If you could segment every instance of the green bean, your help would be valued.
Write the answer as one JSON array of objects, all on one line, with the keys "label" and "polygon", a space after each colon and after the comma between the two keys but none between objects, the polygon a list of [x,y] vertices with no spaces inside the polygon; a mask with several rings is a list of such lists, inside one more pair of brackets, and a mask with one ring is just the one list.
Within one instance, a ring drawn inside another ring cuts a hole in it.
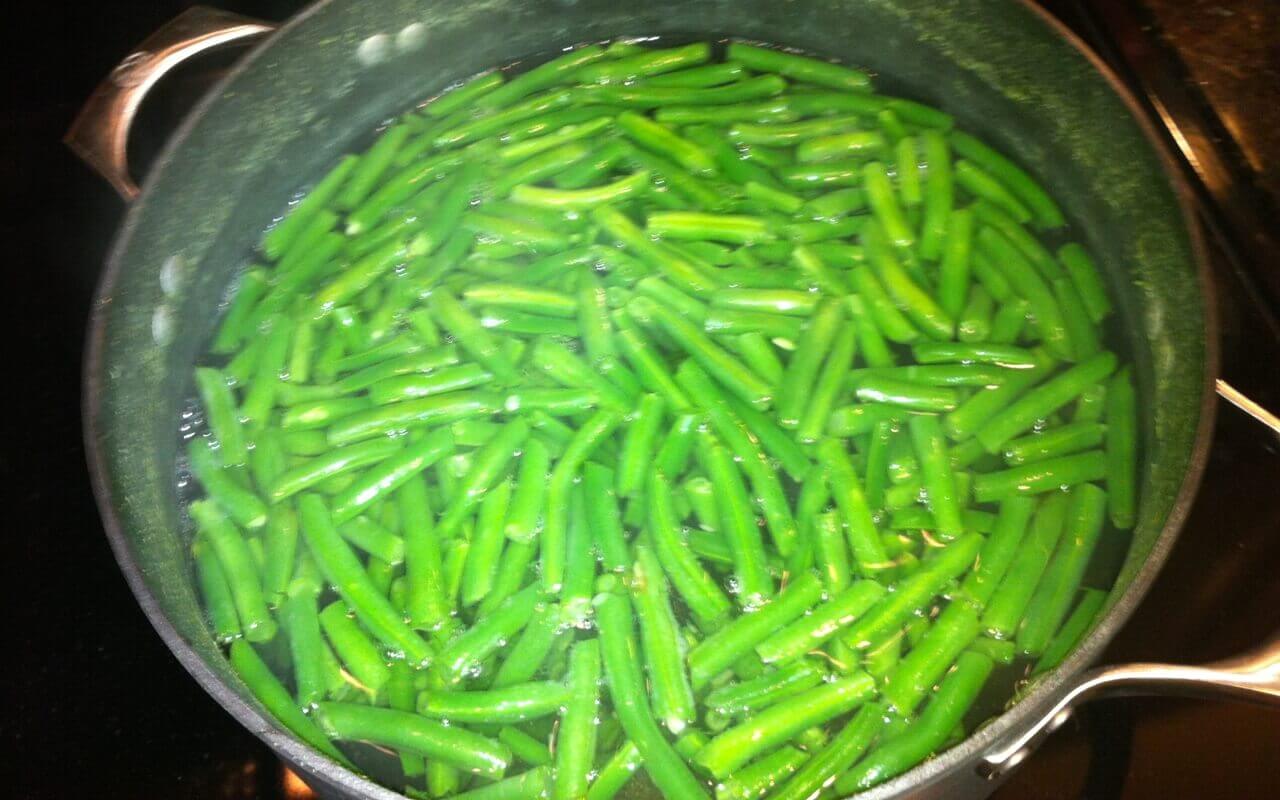
[{"label": "green bean", "polygon": [[1082,392],[1075,404],[1072,419],[1072,423],[1089,423],[1098,422],[1103,419],[1106,401],[1106,383],[1098,383]]},{"label": "green bean", "polygon": [[1062,492],[1047,496],[1038,506],[1025,539],[1020,545],[1002,580],[986,606],[982,619],[983,628],[997,638],[1011,638],[1028,608],[1038,584],[1063,532],[1068,506],[1068,496]]},{"label": "green bean", "polygon": [[993,417],[1009,407],[1015,400],[1026,394],[1029,389],[1052,372],[1052,362],[1045,358],[1041,358],[1041,363],[1029,369],[1015,371],[999,386],[976,392],[960,406],[944,417],[944,426],[952,440],[965,440],[984,427]]},{"label": "green bean", "polygon": [[1068,358],[1073,355],[1070,338],[1064,322],[1061,308],[1049,287],[1024,257],[995,229],[987,227],[978,232],[977,239],[980,247],[991,256],[1018,295],[1026,299],[1034,318],[1034,323],[1048,351],[1057,357]]},{"label": "green bean", "polygon": [[862,127],[863,121],[857,116],[841,115],[809,119],[790,123],[780,120],[761,120],[770,124],[756,124],[752,122],[740,122],[732,126],[724,135],[732,141],[746,145],[783,146],[802,145],[817,139],[852,133],[861,133],[857,130]]},{"label": "green bean", "polygon": [[641,399],[632,416],[625,436],[617,470],[617,496],[626,498],[636,496],[642,489],[665,411],[665,403],[662,397],[656,394],[646,394]]},{"label": "green bean", "polygon": [[900,581],[894,591],[888,594],[840,637],[845,643],[858,649],[865,649],[874,642],[880,641],[890,632],[898,629],[915,613],[930,603],[947,585],[972,567],[983,544],[983,536],[976,534],[965,534],[937,549],[936,554],[916,571]]},{"label": "green bean", "polygon": [[695,690],[706,686],[721,672],[772,635],[775,631],[799,618],[821,599],[823,586],[811,573],[801,573],[773,599],[750,613],[743,614],[718,631],[709,636],[690,651],[688,661],[691,679]]},{"label": "green bean", "polygon": [[776,385],[782,380],[783,366],[771,343],[760,332],[749,332],[737,336],[732,344],[746,365],[767,381]]},{"label": "green bean", "polygon": [[782,227],[785,238],[798,244],[815,244],[838,239],[844,239],[861,233],[867,222],[865,217],[850,217],[831,220],[821,220],[789,223]]},{"label": "green bean", "polygon": [[519,637],[504,655],[503,662],[495,674],[490,689],[500,689],[531,681],[542,667],[561,633],[561,608],[555,605],[537,604],[532,616]]},{"label": "green bean", "polygon": [[980,625],[977,610],[963,602],[949,604],[921,640],[886,677],[884,695],[899,715],[909,716],[961,654],[977,637]]},{"label": "green bean", "polygon": [[1080,587],[1080,583],[1101,533],[1106,514],[1107,494],[1092,484],[1083,484],[1070,490],[1065,526],[1060,543],[1037,585],[1017,632],[1017,646],[1021,652],[1033,656],[1040,656],[1049,645],[1054,633],[1065,617]]},{"label": "green bean", "polygon": [[797,189],[805,189],[839,187],[862,187],[866,191],[863,160],[843,160],[817,163],[803,163],[785,166],[775,171],[785,186]]},{"label": "green bean", "polygon": [[1007,443],[1003,455],[1006,465],[1017,466],[1090,449],[1101,445],[1108,427],[1099,423],[1087,422],[1078,422],[1051,428]]},{"label": "green bean", "polygon": [[[1113,353],[1102,352],[1072,367],[1033,389],[994,415],[975,434],[989,453],[998,453],[1001,446],[1012,438],[1034,426],[1037,421],[1053,413],[1069,403],[1092,384],[1109,376],[1116,368],[1117,359]],[[1026,370],[1019,374],[1026,375],[1034,370]],[[949,431],[955,436],[954,428],[949,425]]]},{"label": "green bean", "polygon": [[806,800],[821,791],[833,777],[842,773],[855,763],[872,743],[883,727],[884,706],[877,704],[868,704],[859,711],[824,748],[820,749],[793,774],[790,779],[768,795],[781,800]]},{"label": "green bean", "polygon": [[[459,483],[456,494],[440,520],[441,535],[451,536],[458,527],[482,501],[489,490],[497,483],[530,433],[530,427],[524,419],[516,418],[509,422],[477,452],[470,468]],[[501,526],[501,519],[494,519],[495,529]]]},{"label": "green bean", "polygon": [[443,290],[433,292],[429,301],[429,307],[435,320],[455,337],[459,347],[474,358],[501,381],[507,383],[514,382],[517,376],[514,367],[503,352],[498,339],[484,329],[480,322],[465,309],[454,296]]},{"label": "green bean", "polygon": [[540,536],[542,585],[550,594],[561,591],[564,579],[567,550],[567,510],[570,487],[579,469],[599,444],[611,434],[621,422],[621,416],[614,411],[600,410],[584,422],[575,434],[562,457],[556,464],[549,479],[543,529]]},{"label": "green bean", "polygon": [[[629,86],[606,85],[581,87],[576,90],[578,99],[583,102],[601,103],[640,108],[665,108],[671,106],[724,106],[771,97],[780,93],[786,88],[786,81],[776,75],[760,75],[717,87],[688,89],[684,88],[656,87],[644,84]],[[692,120],[682,120],[680,124]]]},{"label": "green bean", "polygon": [[1031,351],[1011,345],[991,344],[963,344],[936,342],[915,344],[912,351],[916,361],[921,364],[932,364],[956,362],[964,364],[993,364],[1003,367],[1015,369],[1028,369],[1036,366],[1039,362],[1035,354]]},{"label": "green bean", "polygon": [[334,398],[296,403],[285,410],[280,419],[280,428],[285,431],[303,431],[326,427],[335,420],[339,420],[370,407],[370,403],[367,398]]},{"label": "green bean", "polygon": [[1098,589],[1086,588],[1071,614],[1054,635],[1035,666],[1035,673],[1042,673],[1057,666],[1065,659],[1079,642],[1094,621],[1106,600],[1107,593]]},{"label": "green bean", "polygon": [[214,639],[220,643],[228,643],[240,637],[241,629],[235,601],[224,571],[215,552],[206,537],[197,537],[191,547],[202,598],[207,611]]},{"label": "green bean", "polygon": [[694,67],[688,67],[675,71],[646,78],[646,85],[657,87],[682,88],[704,88],[724,85],[746,77],[746,70],[742,64],[730,61]]},{"label": "green bean", "polygon": [[223,461],[228,467],[248,463],[248,449],[245,435],[232,391],[225,375],[215,369],[203,367],[195,369],[195,383],[205,411],[206,421],[219,445]]},{"label": "green bean", "polygon": [[316,601],[319,588],[299,580],[291,588],[280,610],[280,623],[288,637],[289,651],[293,666],[293,672],[298,707],[309,709],[327,695],[326,667],[322,653],[324,643],[321,637],[321,626]]},{"label": "green bean", "polygon": [[828,435],[838,438],[848,438],[870,433],[878,423],[897,419],[902,413],[886,406],[875,404],[863,404],[842,407],[833,411],[828,423]]},{"label": "green bean", "polygon": [[390,530],[365,516],[360,516],[342,524],[339,529],[344,539],[364,552],[388,565],[397,565],[404,562],[405,545],[403,539]]},{"label": "green bean", "polygon": [[642,49],[635,55],[610,61],[598,62],[582,68],[576,73],[575,78],[584,83],[628,83],[637,79],[681,70],[707,62],[710,57],[710,47],[705,41],[684,46],[657,50]]},{"label": "green bean", "polygon": [[236,473],[221,464],[216,453],[206,438],[195,438],[188,444],[188,457],[191,470],[204,489],[208,497],[240,526],[251,529],[261,528],[268,521],[268,508],[254,492],[244,487],[233,477]]},{"label": "green bean", "polygon": [[1021,225],[1032,221],[1032,213],[1022,201],[1008,190],[994,177],[969,160],[961,159],[954,164],[955,182],[976,199],[988,202],[1005,212]]},{"label": "green bean", "polygon": [[420,665],[432,657],[432,650],[403,620],[400,614],[374,586],[355,555],[339,534],[323,501],[317,495],[304,495],[298,503],[304,537],[324,576],[374,636],[385,645],[402,653],[410,665]]},{"label": "green bean", "polygon": [[484,283],[469,287],[464,293],[464,298],[470,302],[499,308],[521,310],[543,315],[574,319],[578,311],[578,304],[576,298],[553,290],[503,283]]},{"label": "green bean", "polygon": [[333,449],[312,460],[304,462],[278,476],[270,483],[266,495],[273,504],[304,490],[317,485],[333,477],[349,473],[356,469],[383,461],[402,450],[398,441],[382,438]]},{"label": "green bean", "polygon": [[773,594],[773,585],[765,565],[765,550],[750,502],[736,464],[728,450],[714,443],[708,434],[703,436],[700,451],[700,458],[714,487],[717,507],[720,513],[719,528],[723,531],[733,557],[738,602],[746,607],[754,606]]},{"label": "green bean", "polygon": [[569,800],[585,797],[596,748],[598,726],[596,716],[598,712],[601,669],[600,643],[596,638],[576,643],[571,651],[568,684],[568,700],[562,711],[555,755],[555,777],[551,797],[555,800]]},{"label": "green bean", "polygon": [[405,400],[416,399],[484,385],[493,379],[493,375],[477,364],[466,364],[430,372],[398,376],[384,379],[368,387],[368,397],[378,406]]},{"label": "green bean", "polygon": [[388,496],[398,487],[434,463],[452,453],[454,446],[451,431],[443,427],[425,436],[419,441],[409,445],[360,475],[353,484],[335,497],[332,509],[333,518],[340,523],[353,518],[371,503],[380,498]]},{"label": "green bean", "polygon": [[266,271],[260,268],[251,268],[241,274],[233,290],[231,301],[210,347],[210,352],[224,354],[233,353],[252,332],[250,324],[255,306],[269,288],[269,284]]},{"label": "green bean", "polygon": [[744,185],[744,191],[747,197],[764,208],[779,211],[786,214],[796,214],[805,204],[804,198],[767,184],[753,180],[748,180]]},{"label": "green bean", "polygon": [[872,161],[862,168],[862,177],[868,201],[873,213],[883,228],[885,234],[892,243],[900,247],[909,247],[915,242],[915,237],[891,186],[885,166],[881,163]]},{"label": "green bean", "polygon": [[796,149],[796,157],[801,162],[822,162],[880,154],[887,150],[887,145],[883,135],[875,131],[856,130],[848,132],[806,139],[800,143]]},{"label": "green bean", "polygon": [[624,392],[562,344],[542,337],[536,342],[531,352],[531,365],[557,383],[569,387],[577,388],[586,387],[598,397],[603,405],[615,410],[627,410],[632,406],[631,400]]},{"label": "green bean", "polygon": [[579,70],[604,57],[604,48],[593,44],[577,48],[521,74],[502,85],[476,98],[475,105],[482,109],[498,109],[509,108],[511,103],[538,91],[577,79]]},{"label": "green bean", "polygon": [[946,441],[937,416],[915,415],[908,418],[908,425],[917,458],[920,463],[928,506],[936,521],[936,531],[945,538],[958,536],[965,528],[961,518],[961,501],[957,492]]},{"label": "green bean", "polygon": [[[807,213],[815,219],[824,219],[831,220],[838,219],[862,210],[866,204],[866,196],[861,188],[846,188],[832,191],[806,202],[804,208]],[[827,253],[821,253],[825,258]]]},{"label": "green bean", "polygon": [[639,171],[604,185],[590,188],[568,189],[562,188],[556,189],[524,184],[517,185],[511,192],[511,198],[517,202],[531,206],[558,209],[585,210],[625,199],[641,191],[649,184],[650,176],[647,171]]},{"label": "green bean", "polygon": [[803,442],[816,442],[825,430],[834,403],[843,386],[849,368],[853,361],[856,350],[855,327],[846,327],[837,334],[835,341],[814,385],[797,430],[797,438]]},{"label": "green bean", "polygon": [[970,253],[974,227],[972,212],[968,209],[958,209],[950,213],[939,248],[941,255],[938,290],[940,306],[953,317],[961,312],[965,298],[969,294],[970,278]]},{"label": "green bean", "polygon": [[505,82],[505,77],[501,71],[493,70],[472,77],[460,83],[452,85],[424,106],[421,113],[436,118],[444,117],[460,110],[483,95],[491,92]]},{"label": "green bean", "polygon": [[1048,492],[1105,477],[1107,465],[1105,455],[1102,451],[1094,450],[1088,452],[1056,457],[1013,468],[1000,472],[986,473],[975,478],[973,489],[975,501],[988,502],[1016,493],[1030,494]]},{"label": "green bean", "polygon": [[272,261],[277,261],[288,252],[304,230],[329,203],[343,186],[361,161],[360,157],[348,155],[343,157],[293,208],[284,218],[264,235],[262,242],[262,250]]},{"label": "green bean", "polygon": [[830,295],[840,295],[847,294],[849,290],[847,282],[842,275],[832,268],[815,253],[809,246],[801,245],[796,247],[792,253],[792,262],[798,268],[800,272],[811,280],[811,286],[805,286],[806,290],[815,286],[823,292]]},{"label": "green bean", "polygon": [[200,533],[208,543],[216,557],[236,610],[240,627],[249,641],[262,642],[271,640],[275,635],[277,627],[268,610],[257,568],[245,539],[218,506],[208,501],[196,501],[191,504],[188,510]]},{"label": "green bean", "polygon": [[1069,275],[1072,282],[1091,318],[1095,324],[1099,323],[1111,312],[1111,303],[1098,269],[1083,247],[1074,242],[1061,247],[1057,252],[1058,259]]},{"label": "green bean", "polygon": [[461,723],[517,723],[557,713],[561,705],[569,699],[568,688],[562,684],[553,682],[536,682],[508,686],[486,691],[427,691],[418,696],[417,713],[428,718]]},{"label": "green bean", "polygon": [[870,260],[882,284],[901,310],[910,318],[917,328],[936,339],[946,341],[954,336],[954,322],[933,297],[913,280],[899,262],[885,237],[885,232],[876,225],[870,225],[863,231],[862,240]]},{"label": "green bean", "polygon": [[1033,212],[1038,226],[1052,228],[1065,224],[1062,214],[1048,194],[1025,172],[1013,163],[972,136],[959,132],[951,132],[949,136],[950,144],[959,154],[983,167]]},{"label": "green bean", "polygon": [[839,302],[828,299],[819,304],[803,330],[794,355],[788,364],[779,388],[775,411],[781,425],[788,428],[799,427],[811,389],[818,378],[823,362],[835,341],[843,316],[843,306]]},{"label": "green bean", "polygon": [[676,343],[709,373],[746,402],[758,408],[767,408],[772,400],[772,387],[745,367],[742,363],[714,343],[694,325],[677,315],[669,308],[659,305],[644,297],[636,297],[628,304],[628,311],[643,319],[652,318]]},{"label": "green bean", "polygon": [[704,332],[720,335],[737,335],[745,333],[758,333],[769,337],[793,342],[799,338],[801,325],[799,321],[793,318],[767,312],[743,311],[713,307],[708,313],[703,325]]},{"label": "green bean", "polygon": [[867,611],[884,595],[885,591],[880,584],[870,580],[862,580],[855,583],[816,608],[808,615],[776,632],[770,638],[756,646],[756,651],[766,664],[786,662],[796,658],[811,650],[818,648]]},{"label": "green bean", "polygon": [[350,616],[346,605],[336,600],[319,612],[319,621],[326,637],[346,668],[364,690],[372,696],[378,696],[390,678],[390,669],[378,647]]},{"label": "green bean", "polygon": [[553,757],[545,743],[513,726],[504,726],[499,731],[497,737],[498,741],[510,748],[515,758],[533,767],[551,766]]},{"label": "green bean", "polygon": [[859,381],[854,393],[858,400],[867,403],[881,403],[912,411],[933,412],[945,412],[955,410],[959,404],[959,395],[955,389],[905,381],[877,376],[869,376]]},{"label": "green bean", "polygon": [[662,566],[650,548],[637,543],[631,583],[632,600],[641,633],[642,650],[649,679],[650,693],[654,714],[666,729],[678,736],[696,717],[696,705],[684,665],[684,646],[671,605]]},{"label": "green bean", "polygon": [[628,737],[636,746],[644,761],[646,770],[658,789],[667,796],[686,798],[708,798],[700,782],[666,741],[656,723],[645,695],[634,631],[635,627],[630,604],[624,595],[603,593],[595,599],[597,619],[607,685],[617,715]]},{"label": "green bean", "polygon": [[696,294],[708,293],[719,287],[717,281],[686,259],[674,258],[671,253],[649,239],[645,233],[621,213],[608,206],[602,206],[592,211],[592,218],[609,236],[623,244],[629,250],[633,251],[643,261],[661,273],[678,287]]},{"label": "green bean", "polygon": [[920,174],[919,156],[918,152],[919,146],[917,140],[913,137],[905,137],[897,142],[895,152],[897,177],[903,204],[911,210],[923,204],[924,200]]},{"label": "green bean", "polygon": [[762,711],[746,721],[716,736],[694,756],[694,761],[721,780],[749,762],[757,755],[785,742],[808,727],[821,724],[854,709],[875,695],[875,681],[864,673],[857,673],[823,685],[791,698],[789,702],[776,705]]},{"label": "green bean", "polygon": [[434,665],[438,673],[450,685],[456,684],[480,670],[485,659],[500,649],[510,637],[522,630],[529,622],[535,610],[535,600],[538,595],[538,586],[531,585],[507,597],[490,612],[482,611],[472,626],[451,640],[442,650]]},{"label": "green bean", "polygon": [[349,741],[359,741],[417,754],[430,759],[438,759],[467,772],[494,779],[502,777],[511,761],[511,751],[504,745],[456,726],[447,726],[414,713],[347,703],[323,702],[316,709],[318,724],[331,738]]},{"label": "green bean", "polygon": [[1101,346],[1094,324],[1074,286],[1068,278],[1062,277],[1053,281],[1053,290],[1060,308],[1073,355],[1078,359],[1085,359],[1099,352]]},{"label": "green bean", "polygon": [[960,342],[969,343],[983,342],[990,339],[993,326],[992,318],[995,303],[988,292],[982,286],[972,286],[969,292],[968,300],[960,312],[957,321],[957,337]]},{"label": "green bean", "polygon": [[739,771],[717,787],[716,792],[717,800],[729,800],[761,797],[771,788],[792,776],[809,757],[809,753],[787,745],[780,748]]},{"label": "green bean", "polygon": [[688,458],[693,446],[698,427],[703,422],[700,414],[685,413],[677,417],[654,458],[657,469],[666,475],[679,475],[684,473]]},{"label": "green bean", "polygon": [[979,607],[985,606],[990,600],[1019,550],[1019,545],[1026,532],[1037,503],[1030,497],[1015,495],[1002,499],[993,530],[983,547],[975,569],[965,579],[960,590],[960,596]]},{"label": "green bean", "polygon": [[715,628],[730,609],[730,604],[716,583],[701,566],[682,540],[680,523],[675,513],[670,485],[662,473],[655,470],[650,473],[644,500],[647,506],[649,531],[655,551],[667,576],[694,615],[704,627]]},{"label": "green bean", "polygon": [[[1031,305],[1026,301],[1014,296],[1014,291],[1005,275],[996,265],[986,252],[980,250],[971,253],[970,262],[970,267],[973,277],[977,279],[977,284],[985,290],[998,302],[1008,306],[1020,301],[1024,307],[1023,316]],[[1014,337],[1020,331],[1023,319],[1019,316],[1019,329],[1012,332]]]},{"label": "green bean", "polygon": [[750,244],[773,239],[776,235],[764,218],[742,215],[732,215],[671,211],[667,212],[653,212],[648,215],[646,229],[659,237],[693,241],[711,240],[741,244]]},{"label": "green bean", "polygon": [[720,687],[709,693],[704,702],[709,710],[728,716],[739,716],[755,712],[818,686],[824,680],[824,673],[807,661],[799,660],[773,670],[753,679]]},{"label": "green bean", "polygon": [[911,723],[899,735],[887,737],[851,769],[835,780],[835,791],[842,794],[856,793],[902,773],[943,746],[950,733],[960,722],[978,696],[993,668],[991,659],[979,653],[965,652],[959,659],[917,720]]},{"label": "green bean", "polygon": [[444,565],[441,539],[437,531],[425,484],[421,478],[413,477],[397,490],[396,497],[404,534],[407,587],[406,611],[411,624],[420,629],[435,630],[449,619],[452,608],[444,593],[443,578]]},{"label": "green bean", "polygon": [[1106,484],[1109,501],[1109,513],[1113,525],[1120,529],[1133,527],[1136,516],[1137,430],[1136,397],[1128,366],[1109,381],[1106,392]]},{"label": "green bean", "polygon": [[823,61],[778,50],[759,47],[735,41],[728,45],[727,58],[741,63],[750,69],[762,72],[778,73],[794,80],[840,90],[865,91],[870,87],[870,80],[865,73],[837,64]]},{"label": "green bean", "polygon": [[349,210],[356,208],[374,187],[387,168],[391,166],[392,161],[398,151],[405,143],[411,131],[408,126],[401,124],[389,128],[359,160],[334,198],[335,205],[339,208]]},{"label": "green bean", "polygon": [[617,116],[617,124],[623,134],[639,146],[652,151],[670,160],[695,174],[708,175],[715,173],[715,163],[710,154],[697,144],[676,134],[664,125],[635,112],[626,111]]},{"label": "green bean", "polygon": [[902,344],[908,344],[917,340],[920,334],[912,324],[895,305],[873,272],[868,267],[859,267],[852,270],[853,281],[870,317],[874,320],[876,326],[886,339]]},{"label": "green bean", "polygon": [[341,764],[350,766],[346,759],[307,715],[303,713],[285,688],[272,673],[270,668],[247,641],[235,641],[230,646],[230,660],[232,667],[252,693],[273,716],[296,735],[318,751]]},{"label": "green bean", "polygon": [[628,741],[619,749],[599,771],[595,779],[591,784],[586,796],[588,800],[612,800],[644,762],[636,746]]},{"label": "green bean", "polygon": [[1044,246],[1015,219],[993,204],[984,200],[979,200],[972,205],[973,212],[979,221],[998,230],[1030,261],[1045,280],[1052,281],[1064,276],[1063,269]]}]

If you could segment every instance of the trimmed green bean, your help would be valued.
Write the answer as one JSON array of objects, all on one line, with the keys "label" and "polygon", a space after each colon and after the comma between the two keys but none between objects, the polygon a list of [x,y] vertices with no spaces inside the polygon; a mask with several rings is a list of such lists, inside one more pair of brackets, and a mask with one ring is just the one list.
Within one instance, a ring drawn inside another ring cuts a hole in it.
[{"label": "trimmed green bean", "polygon": [[438,759],[467,772],[491,778],[501,778],[512,760],[510,750],[502,744],[456,726],[447,726],[413,713],[348,703],[324,702],[317,705],[316,716],[320,727],[333,739],[364,742],[417,754],[429,759]]},{"label": "trimmed green bean", "polygon": [[635,625],[630,604],[624,595],[603,593],[595,599],[597,621],[607,685],[617,715],[628,737],[642,756],[648,774],[660,791],[671,797],[710,800],[702,785],[663,736],[655,721],[645,694],[643,679],[639,666],[641,661],[635,639]]},{"label": "trimmed green bean", "polygon": [[982,619],[983,629],[997,638],[1011,638],[1026,612],[1029,604],[1062,534],[1068,507],[1068,495],[1056,492],[1043,500],[1037,508],[1024,541],[1019,547],[1005,575],[986,607]]},{"label": "trimmed green bean", "polygon": [[1096,618],[1107,598],[1107,592],[1087,587],[1075,608],[1053,637],[1035,666],[1035,672],[1040,673],[1055,667],[1065,659],[1079,642]]},{"label": "trimmed green bean", "polygon": [[742,723],[718,735],[694,755],[694,761],[719,779],[723,779],[749,762],[757,755],[785,742],[808,727],[821,724],[854,709],[875,695],[875,681],[864,672],[835,680],[796,696],[789,701],[764,710]]},{"label": "trimmed green bean", "polygon": [[1033,211],[1038,224],[1043,227],[1054,228],[1064,224],[1064,219],[1056,204],[1044,190],[1025,172],[1013,163],[972,136],[959,132],[950,132],[949,137],[950,144],[961,155],[980,165],[998,179],[1029,208]]},{"label": "trimmed green bean", "polygon": [[756,646],[756,652],[766,664],[781,663],[791,660],[821,646],[870,609],[885,593],[885,588],[873,580],[862,580],[855,583],[826,602],[817,606],[811,613],[773,634],[770,638]]}]

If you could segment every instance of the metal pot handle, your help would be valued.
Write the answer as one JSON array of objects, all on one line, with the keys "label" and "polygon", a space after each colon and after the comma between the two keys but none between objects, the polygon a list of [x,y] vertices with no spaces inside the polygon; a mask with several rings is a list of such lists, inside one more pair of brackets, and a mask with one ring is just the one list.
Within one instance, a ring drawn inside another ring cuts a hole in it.
[{"label": "metal pot handle", "polygon": [[158,80],[175,67],[205,51],[243,40],[263,36],[275,30],[275,24],[203,6],[193,6],[159,28],[127,55],[96,88],[75,119],[62,141],[111,184],[125,201],[132,201],[140,191],[130,176],[127,161],[127,145],[130,128],[143,99]]},{"label": "metal pot handle", "polygon": [[1187,666],[1153,663],[1138,663],[1099,668],[1086,672],[1065,688],[1059,699],[1024,731],[994,748],[985,755],[977,767],[979,775],[994,780],[1003,777],[1029,755],[1045,738],[1068,720],[1077,704],[1104,697],[1147,695],[1173,695],[1206,698],[1230,698],[1280,709],[1280,633],[1261,646],[1243,655],[1201,666]]},{"label": "metal pot handle", "polygon": [[[1137,663],[1097,668],[1086,672],[1064,687],[1057,701],[1023,731],[1000,743],[983,757],[977,768],[979,775],[992,780],[1002,778],[1028,756],[1045,738],[1068,720],[1076,706],[1091,700],[1107,697],[1143,695],[1173,695],[1206,698],[1225,698],[1245,701],[1280,709],[1280,632],[1268,641],[1243,655],[1200,666],[1191,666],[1155,663]],[[1218,380],[1215,388],[1220,396],[1280,436],[1280,419],[1224,381]]]}]

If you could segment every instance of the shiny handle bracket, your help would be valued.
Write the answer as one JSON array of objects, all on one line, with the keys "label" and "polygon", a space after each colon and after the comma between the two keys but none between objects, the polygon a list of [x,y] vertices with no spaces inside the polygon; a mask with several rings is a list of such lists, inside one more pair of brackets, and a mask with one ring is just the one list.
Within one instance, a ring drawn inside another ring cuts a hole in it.
[{"label": "shiny handle bracket", "polygon": [[120,62],[94,91],[62,140],[87,164],[106,179],[127,202],[134,199],[140,191],[129,172],[127,154],[129,131],[141,103],[154,84],[176,66],[205,51],[270,33],[277,27],[270,23],[202,6],[194,6],[179,15],[152,34]]}]

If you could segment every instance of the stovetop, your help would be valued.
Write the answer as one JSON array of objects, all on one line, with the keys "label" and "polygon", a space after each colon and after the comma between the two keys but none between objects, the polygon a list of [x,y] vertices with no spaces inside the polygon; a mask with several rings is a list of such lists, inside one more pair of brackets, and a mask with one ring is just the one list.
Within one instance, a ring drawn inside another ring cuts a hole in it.
[{"label": "stovetop", "polygon": [[[4,795],[19,798],[166,798],[272,800],[310,796],[263,746],[202,692],[156,637],[114,565],[88,487],[79,426],[79,373],[84,324],[94,283],[123,206],[61,147],[58,138],[96,81],[152,29],[190,4],[176,0],[148,0],[119,5],[111,14],[83,11],[78,3],[50,2],[5,28],[6,50],[13,58],[0,132],[0,175],[7,190],[0,220],[6,305],[0,313],[12,404],[0,418],[0,516],[10,548],[2,562],[6,623],[0,627],[6,703],[0,717],[0,751],[7,755]],[[1269,228],[1280,192],[1280,23],[1274,0],[1148,0],[1141,6],[1122,0],[1044,2],[1104,55],[1124,61],[1124,77],[1155,96],[1157,109],[1186,121],[1193,141],[1210,148],[1200,179],[1222,308],[1224,374],[1273,408],[1280,408],[1280,332],[1275,319],[1280,263]],[[1232,654],[1280,628],[1280,500],[1280,460],[1275,439],[1230,407],[1223,406],[1202,491],[1170,561],[1143,606],[1111,645],[1105,660],[1203,661]],[[1085,708],[997,793],[999,800],[1144,800],[1148,798],[1280,798],[1280,715],[1257,708],[1216,702],[1156,698],[1105,701]],[[144,111],[137,154],[143,162],[187,102],[214,79],[225,59],[182,70]],[[267,19],[283,19],[303,4],[284,0],[244,0],[218,6]]]}]

